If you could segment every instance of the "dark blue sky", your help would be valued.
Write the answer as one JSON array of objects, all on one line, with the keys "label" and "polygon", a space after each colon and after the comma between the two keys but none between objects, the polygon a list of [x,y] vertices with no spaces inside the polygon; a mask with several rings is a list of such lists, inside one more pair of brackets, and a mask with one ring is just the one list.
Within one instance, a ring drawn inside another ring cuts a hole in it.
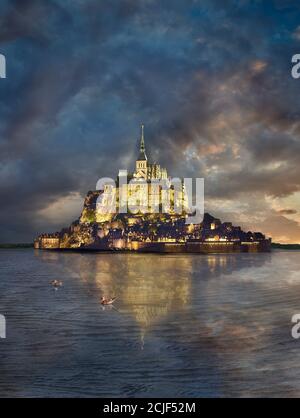
[{"label": "dark blue sky", "polygon": [[131,168],[135,158],[140,123],[144,121],[147,152],[158,162],[166,165],[172,175],[205,177],[206,193],[206,209],[226,220],[232,220],[250,229],[262,230],[280,241],[300,242],[300,170],[299,166],[300,150],[300,81],[291,77],[291,57],[300,51],[300,1],[166,0],[1,0],[0,20],[0,52],[7,58],[7,79],[0,80],[0,242],[29,241],[39,232],[55,230],[68,224],[79,215],[82,199],[87,191],[94,188],[99,177],[116,175],[119,168]]}]

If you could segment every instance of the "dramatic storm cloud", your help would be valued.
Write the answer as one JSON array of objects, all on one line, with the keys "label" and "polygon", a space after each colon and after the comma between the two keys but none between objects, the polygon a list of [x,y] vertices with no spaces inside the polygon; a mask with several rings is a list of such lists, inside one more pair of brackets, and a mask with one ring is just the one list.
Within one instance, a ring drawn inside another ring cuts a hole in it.
[{"label": "dramatic storm cloud", "polygon": [[300,81],[291,77],[291,57],[300,51],[300,7],[297,1],[281,0],[260,1],[174,0],[2,0],[0,15],[0,52],[7,57],[7,79],[0,79],[0,242],[30,241],[37,233],[56,230],[78,217],[85,192],[94,188],[99,177],[116,175],[119,168],[131,168],[135,158],[140,122],[146,123],[146,149],[151,158],[166,165],[172,175],[205,177],[206,209],[225,220],[231,220],[251,230],[260,230],[283,242],[300,242],[300,137],[300,102],[299,97]]}]

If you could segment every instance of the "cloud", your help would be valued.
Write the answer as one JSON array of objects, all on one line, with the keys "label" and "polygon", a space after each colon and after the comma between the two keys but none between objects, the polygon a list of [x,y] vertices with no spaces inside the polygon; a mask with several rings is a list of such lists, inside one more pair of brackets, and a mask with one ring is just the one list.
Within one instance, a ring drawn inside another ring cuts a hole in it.
[{"label": "cloud", "polygon": [[293,34],[293,36],[296,40],[300,40],[300,26],[298,26],[295,30]]},{"label": "cloud", "polygon": [[297,211],[293,209],[284,209],[280,210],[277,212],[283,215],[290,215],[297,214]]},{"label": "cloud", "polygon": [[[296,82],[290,76],[290,60],[299,43],[295,36],[297,9],[293,2],[271,1],[267,15],[262,5],[247,1],[241,3],[208,1],[183,2],[178,0],[159,2],[149,0],[59,1],[40,2],[33,0],[4,2],[1,13],[0,38],[1,52],[6,54],[8,65],[8,78],[1,81],[0,102],[0,241],[31,240],[35,234],[49,228],[49,215],[60,202],[71,202],[74,195],[83,197],[88,190],[93,189],[99,177],[116,175],[119,168],[133,167],[140,123],[145,122],[147,152],[152,159],[166,166],[172,175],[205,177],[207,200],[224,200],[234,214],[237,200],[247,203],[261,202],[266,214],[270,210],[265,197],[287,197],[300,190],[299,153],[300,126],[299,119],[300,104],[295,94]],[[51,228],[57,229],[70,221],[74,206],[72,202],[70,209],[61,211],[61,219],[51,216]],[[282,236],[300,240],[297,226],[280,218]],[[254,213],[247,209],[239,218],[247,217],[256,229],[262,227]],[[275,221],[269,221],[268,232],[277,233]]]}]

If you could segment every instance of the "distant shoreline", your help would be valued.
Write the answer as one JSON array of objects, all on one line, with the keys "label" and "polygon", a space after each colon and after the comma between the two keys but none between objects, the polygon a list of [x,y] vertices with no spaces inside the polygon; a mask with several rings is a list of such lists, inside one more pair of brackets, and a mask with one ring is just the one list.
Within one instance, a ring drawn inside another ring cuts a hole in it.
[{"label": "distant shoreline", "polygon": [[[0,249],[20,249],[33,248],[35,244],[31,243],[17,243],[15,244],[0,244]],[[294,250],[300,250],[300,244],[286,244],[276,243],[272,243],[271,246],[272,249]]]},{"label": "distant shoreline", "polygon": [[271,245],[272,249],[277,249],[294,250],[300,250],[300,244],[288,244],[272,243]]},{"label": "distant shoreline", "polygon": [[33,248],[33,243],[18,243],[16,244],[0,244],[0,249],[8,249],[25,248]]}]

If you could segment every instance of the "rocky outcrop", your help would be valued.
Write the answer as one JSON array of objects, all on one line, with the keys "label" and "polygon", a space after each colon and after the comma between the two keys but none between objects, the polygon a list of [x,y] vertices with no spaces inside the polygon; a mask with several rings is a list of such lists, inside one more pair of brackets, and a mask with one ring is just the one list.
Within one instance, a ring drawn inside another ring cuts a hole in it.
[{"label": "rocky outcrop", "polygon": [[272,242],[259,232],[245,232],[238,226],[234,226],[229,222],[222,223],[220,219],[216,218],[208,213],[204,214],[203,221],[199,224],[186,225],[184,215],[158,214],[109,214],[106,218],[97,213],[97,200],[102,192],[96,191],[90,191],[86,196],[80,218],[69,226],[54,234],[44,234],[38,237],[35,243],[35,248],[50,249],[92,249],[145,251],[172,252],[224,252],[247,251],[268,251]]},{"label": "rocky outcrop", "polygon": [[100,191],[89,191],[85,199],[83,208],[82,213],[80,217],[80,223],[94,223],[97,221],[96,216],[96,210],[97,200],[101,193]]}]

